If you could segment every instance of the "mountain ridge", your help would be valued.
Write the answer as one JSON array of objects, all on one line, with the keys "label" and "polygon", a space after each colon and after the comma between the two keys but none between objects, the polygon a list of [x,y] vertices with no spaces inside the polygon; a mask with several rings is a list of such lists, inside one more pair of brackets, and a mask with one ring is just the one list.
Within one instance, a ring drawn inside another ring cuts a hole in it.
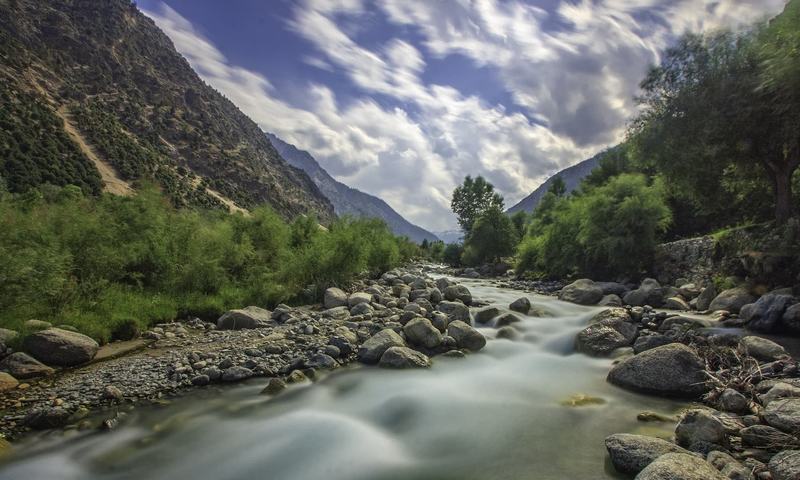
[{"label": "mountain ridge", "polygon": [[378,197],[348,186],[332,177],[308,151],[302,150],[271,133],[267,133],[267,137],[278,152],[289,164],[301,169],[307,174],[320,190],[331,202],[337,215],[348,215],[379,218],[385,221],[390,228],[396,235],[405,236],[419,244],[424,240],[433,241],[438,240],[436,235],[410,222],[403,217],[384,201]]}]

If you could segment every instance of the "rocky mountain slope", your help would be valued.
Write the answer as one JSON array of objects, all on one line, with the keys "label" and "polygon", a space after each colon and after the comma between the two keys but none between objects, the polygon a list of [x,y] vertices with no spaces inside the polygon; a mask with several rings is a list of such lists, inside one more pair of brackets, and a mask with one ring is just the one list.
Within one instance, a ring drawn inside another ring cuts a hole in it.
[{"label": "rocky mountain slope", "polygon": [[425,238],[429,241],[438,240],[435,235],[409,222],[405,219],[381,199],[345,185],[331,177],[307,151],[299,150],[293,145],[289,144],[272,134],[268,134],[269,140],[284,159],[290,164],[305,171],[322,192],[333,204],[336,214],[379,218],[385,221],[390,228],[396,235],[405,236],[416,242],[422,242]]},{"label": "rocky mountain slope", "polygon": [[589,174],[598,165],[603,153],[601,153],[592,157],[577,164],[562,170],[549,178],[529,195],[513,206],[508,209],[507,213],[512,214],[518,211],[532,212],[538,205],[544,195],[548,190],[556,177],[560,177],[564,180],[566,187],[566,193],[571,192],[579,186],[581,180]]},{"label": "rocky mountain slope", "polygon": [[161,30],[127,0],[0,0],[0,175],[9,190],[19,192],[40,184],[76,184],[88,193],[105,189],[125,194],[141,180],[157,181],[176,205],[225,206],[247,208],[266,202],[286,218],[311,211],[324,223],[334,218],[332,205],[304,172],[287,164],[274,149],[261,130],[231,102],[202,81]]}]

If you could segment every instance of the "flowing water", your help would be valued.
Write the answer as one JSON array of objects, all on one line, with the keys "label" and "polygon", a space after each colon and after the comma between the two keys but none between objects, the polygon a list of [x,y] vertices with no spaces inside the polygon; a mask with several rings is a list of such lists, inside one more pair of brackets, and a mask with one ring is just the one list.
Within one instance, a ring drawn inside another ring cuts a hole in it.
[{"label": "flowing water", "polygon": [[[306,480],[473,479],[590,480],[618,478],[607,464],[603,440],[610,433],[627,432],[667,434],[672,425],[641,424],[635,418],[642,409],[674,414],[681,404],[622,391],[604,382],[612,361],[572,353],[574,334],[600,309],[564,303],[550,297],[527,295],[535,305],[549,313],[546,317],[526,317],[520,326],[525,337],[518,341],[491,339],[483,351],[463,359],[436,358],[431,370],[391,371],[375,368],[355,368],[334,373],[314,385],[294,387],[271,401],[258,394],[265,381],[254,380],[246,384],[187,396],[168,406],[136,409],[118,430],[43,441],[20,448],[29,451],[0,468],[0,479],[241,479]],[[503,308],[522,294],[481,281],[462,280],[476,297]],[[576,407],[563,406],[561,402],[577,393],[605,399],[605,403]],[[489,328],[481,330],[491,338],[496,330]]]}]

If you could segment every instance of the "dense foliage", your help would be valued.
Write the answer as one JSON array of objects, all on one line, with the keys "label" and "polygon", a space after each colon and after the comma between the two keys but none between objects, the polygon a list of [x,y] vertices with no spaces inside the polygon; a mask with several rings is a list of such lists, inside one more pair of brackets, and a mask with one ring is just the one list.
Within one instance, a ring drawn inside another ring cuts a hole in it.
[{"label": "dense foliage", "polygon": [[503,208],[503,200],[501,196],[495,192],[493,185],[480,176],[473,179],[471,176],[467,176],[462,184],[455,189],[452,195],[451,207],[456,216],[459,223],[467,238],[477,218],[484,212],[490,208],[495,207]]},{"label": "dense foliage", "polygon": [[26,319],[36,318],[74,327],[102,341],[110,340],[116,331],[133,323],[140,327],[186,315],[194,315],[213,320],[226,309],[255,305],[268,307],[284,301],[318,299],[324,288],[333,285],[344,286],[363,272],[380,273],[417,254],[417,247],[404,239],[395,238],[380,221],[340,219],[324,230],[313,218],[300,217],[289,225],[268,207],[257,208],[248,216],[212,210],[199,211],[174,208],[157,189],[145,186],[136,197],[87,197],[74,185],[62,188],[45,186],[19,195],[0,194],[0,272],[0,326],[19,329]]}]

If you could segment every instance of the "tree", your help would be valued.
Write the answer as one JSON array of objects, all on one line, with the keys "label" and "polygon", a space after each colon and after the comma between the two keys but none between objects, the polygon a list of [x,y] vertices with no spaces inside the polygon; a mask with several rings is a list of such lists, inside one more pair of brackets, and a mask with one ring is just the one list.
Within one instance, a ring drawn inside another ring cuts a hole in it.
[{"label": "tree", "polygon": [[529,219],[528,213],[523,210],[521,210],[516,212],[510,217],[518,236],[518,238],[522,238],[525,233]]},{"label": "tree", "polygon": [[564,181],[560,176],[556,176],[548,189],[548,192],[553,193],[555,196],[560,197],[564,196],[566,192],[566,185]]},{"label": "tree", "polygon": [[451,243],[447,244],[443,251],[442,256],[442,261],[446,264],[451,266],[456,267],[460,266],[461,262],[461,256],[463,252],[463,245],[455,243]]},{"label": "tree", "polygon": [[512,254],[519,239],[516,228],[509,217],[503,211],[500,205],[492,205],[476,219],[470,236],[465,244],[465,249],[462,258],[466,264],[477,265],[489,261],[497,261],[502,257]]},{"label": "tree", "polygon": [[459,224],[464,232],[466,237],[470,235],[475,221],[482,213],[493,207],[496,207],[502,210],[504,204],[503,199],[499,194],[495,192],[492,184],[488,182],[481,176],[477,176],[474,180],[471,176],[467,176],[462,185],[455,189],[452,196],[451,207],[457,218]]}]

